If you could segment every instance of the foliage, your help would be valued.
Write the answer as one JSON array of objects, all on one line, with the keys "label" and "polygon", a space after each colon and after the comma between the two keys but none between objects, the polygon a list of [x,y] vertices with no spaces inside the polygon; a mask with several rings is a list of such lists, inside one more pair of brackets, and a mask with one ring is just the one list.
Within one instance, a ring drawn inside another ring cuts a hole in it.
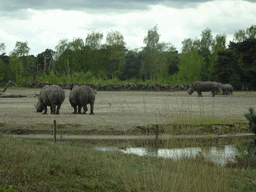
[{"label": "foliage", "polygon": [[256,134],[256,116],[255,112],[253,108],[249,108],[249,113],[244,114],[246,118],[249,122],[250,128],[252,132]]},{"label": "foliage", "polygon": [[147,35],[144,39],[144,44],[146,44],[142,51],[140,75],[141,76],[143,80],[154,80],[159,81],[159,80],[168,78],[169,75],[172,74],[176,73],[178,71],[177,66],[177,62],[178,60],[176,48],[175,48],[169,43],[164,43],[166,42],[159,43],[160,35],[157,30],[158,30],[156,25],[153,29],[149,30]]},{"label": "foliage", "polygon": [[246,29],[246,30],[243,29],[236,32],[235,33],[233,38],[234,40],[234,42],[236,42],[240,43],[248,39],[255,39],[256,37],[256,25],[252,25],[251,27]]},{"label": "foliage", "polygon": [[240,168],[244,168],[248,169],[252,168],[256,168],[256,163],[255,165],[256,159],[256,142],[252,143],[250,143],[244,144],[238,143],[236,144],[236,148],[238,152],[238,156],[237,154],[235,158],[236,160],[236,166]]},{"label": "foliage", "polygon": [[28,54],[30,49],[28,46],[28,43],[26,42],[21,42],[17,41],[15,45],[15,47],[13,51],[15,53],[20,57],[20,56],[24,56]]},{"label": "foliage", "polygon": [[93,31],[87,35],[86,40],[86,45],[87,45],[93,50],[99,50],[101,46],[101,42],[103,38],[103,33]]},{"label": "foliage", "polygon": [[239,89],[240,86],[241,88],[241,84],[240,71],[241,73],[240,67],[237,61],[233,52],[228,50],[224,51],[219,51],[218,54],[218,59],[214,69],[213,73],[217,81],[221,82],[224,84],[231,83],[235,89]]},{"label": "foliage", "polygon": [[128,51],[128,53],[126,55],[126,63],[124,67],[123,73],[120,75],[120,79],[122,80],[126,80],[130,79],[135,78],[139,79],[140,75],[141,59],[141,55],[136,52],[132,51]]},{"label": "foliage", "polygon": [[194,49],[190,52],[186,54],[180,54],[179,56],[180,62],[179,67],[179,71],[176,76],[176,79],[181,80],[179,81],[183,82],[191,83],[198,80],[201,80],[201,70],[203,66],[203,60],[202,56],[199,55],[198,51]]},{"label": "foliage", "polygon": [[[238,149],[238,154],[236,157],[236,166],[240,167],[241,168],[247,168],[245,169],[252,168],[256,168],[256,163],[255,165],[256,159],[256,140],[254,140],[254,142],[244,144],[238,143],[236,145],[237,151]],[[249,123],[250,128],[253,133],[256,134],[256,116],[255,112],[253,108],[249,108],[249,113],[246,113],[244,114]]]},{"label": "foliage", "polygon": [[[255,90],[256,63],[256,57],[254,53],[256,52],[256,24],[246,29],[237,31],[234,36],[234,42],[232,42],[226,47],[226,34],[217,34],[214,38],[211,29],[207,28],[202,31],[200,38],[182,40],[182,50],[180,54],[171,43],[165,42],[160,42],[160,36],[157,25],[149,30],[143,40],[145,46],[140,49],[128,50],[122,34],[118,31],[111,31],[107,33],[105,42],[102,45],[103,33],[95,31],[88,33],[86,39],[76,38],[72,40],[64,39],[60,40],[54,51],[47,49],[36,57],[32,55],[28,55],[30,49],[27,42],[16,42],[15,48],[10,56],[10,60],[8,67],[17,79],[27,79],[33,76],[33,80],[42,79],[42,72],[45,73],[43,80],[57,82],[82,81],[83,75],[87,74],[92,78],[98,79],[98,82],[114,79],[113,82],[117,79],[124,81],[133,81],[151,83],[179,84],[190,83],[197,80],[201,81],[210,80],[233,84],[234,90]],[[4,50],[6,44],[0,43],[0,50]],[[1,65],[0,70],[2,74],[7,72],[3,72],[3,65]]]},{"label": "foliage", "polygon": [[15,82],[16,81],[16,77],[15,76],[12,72],[10,68],[9,62],[9,58],[3,54],[1,55],[0,56],[0,81],[4,84],[10,80]]},{"label": "foliage", "polygon": [[5,44],[6,43],[0,43],[0,51],[4,51],[6,47]]},{"label": "foliage", "polygon": [[9,186],[9,188],[8,189],[2,188],[0,188],[0,192],[19,192],[17,191],[12,188],[14,186]]}]

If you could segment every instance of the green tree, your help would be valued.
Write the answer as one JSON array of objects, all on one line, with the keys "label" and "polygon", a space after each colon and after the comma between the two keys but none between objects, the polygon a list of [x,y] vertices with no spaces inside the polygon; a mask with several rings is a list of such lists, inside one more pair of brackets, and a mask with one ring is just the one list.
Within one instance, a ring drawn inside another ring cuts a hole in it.
[{"label": "green tree", "polygon": [[[24,66],[28,66],[27,65],[28,62],[26,55],[27,57],[30,49],[28,46],[28,43],[26,42],[21,42],[17,41],[15,45],[15,47],[13,51],[13,52],[17,54],[15,55],[21,59],[21,65],[20,76],[24,75],[23,74],[23,73],[27,73],[26,68],[26,67],[24,69]],[[19,63],[16,64],[19,65]]]},{"label": "green tree", "polygon": [[195,81],[201,80],[201,73],[200,73],[204,63],[203,58],[198,52],[196,49],[193,49],[193,50],[189,52],[184,54],[184,53],[179,55],[180,62],[179,63],[179,69],[178,73],[174,75],[174,80],[178,81],[180,83],[191,83]]},{"label": "green tree", "polygon": [[200,44],[199,53],[203,58],[204,62],[203,66],[201,70],[201,80],[206,81],[206,80],[210,80],[210,74],[212,73],[211,68],[211,62],[210,60],[212,51],[211,49],[214,43],[213,36],[212,38],[211,30],[207,28],[208,29],[203,30],[201,36]]},{"label": "green tree", "polygon": [[183,54],[191,52],[194,48],[193,41],[193,40],[189,38],[182,41],[182,53],[185,53]]},{"label": "green tree", "polygon": [[242,29],[236,32],[235,33],[233,39],[234,42],[236,42],[240,43],[246,40],[247,39],[255,39],[256,37],[256,25],[252,25],[251,27],[246,29],[247,30]]},{"label": "green tree", "polygon": [[214,80],[218,80],[217,79],[215,72],[215,66],[218,62],[218,58],[219,54],[218,56],[219,51],[224,51],[226,48],[226,35],[224,34],[219,34],[217,35],[216,35],[213,46],[212,47],[212,54],[211,54],[209,70],[210,72],[210,79]]},{"label": "green tree", "polygon": [[84,43],[82,39],[80,38],[74,38],[68,45],[68,50],[70,50],[69,64],[70,71],[74,72],[78,72],[83,71],[84,59],[85,59],[82,54],[82,51],[84,47]]},{"label": "green tree", "polygon": [[251,27],[246,29],[246,33],[248,38],[246,39],[256,39],[256,25],[252,25]]},{"label": "green tree", "polygon": [[3,51],[4,52],[6,47],[5,44],[6,43],[0,43],[0,51]]},{"label": "green tree", "polygon": [[[101,63],[101,59],[102,55],[100,53],[101,45],[102,47],[101,42],[103,38],[103,34],[99,32],[96,32],[92,31],[92,32],[87,34],[86,41],[86,47],[85,47],[83,56],[84,58],[84,70],[88,71],[88,70],[92,72],[93,74],[97,74],[101,67],[102,61]],[[86,55],[86,59],[85,57]]]},{"label": "green tree", "polygon": [[103,38],[103,33],[92,31],[91,33],[87,34],[86,41],[86,45],[87,45],[93,50],[99,50],[101,46],[101,42]]},{"label": "green tree", "polygon": [[14,52],[16,53],[18,57],[22,57],[23,56],[28,55],[30,48],[28,47],[28,43],[26,42],[21,42],[17,41],[15,45],[15,47],[13,51]]},{"label": "green tree", "polygon": [[141,53],[136,51],[137,50],[131,50],[127,52],[126,57],[126,63],[124,67],[124,70],[120,77],[121,80],[126,80],[134,78],[139,79],[140,75],[141,59]]},{"label": "green tree", "polygon": [[247,39],[246,35],[245,30],[240,30],[237,32],[235,32],[233,39],[235,42],[242,42]]},{"label": "green tree", "polygon": [[156,25],[153,29],[149,30],[147,35],[144,39],[143,41],[146,45],[143,49],[143,57],[141,69],[141,73],[144,77],[146,79],[151,79],[149,80],[157,79],[157,73],[158,75],[157,66],[157,61],[159,52],[158,51],[158,44],[160,37],[157,30],[158,30]]},{"label": "green tree", "polygon": [[13,52],[12,52],[10,56],[9,63],[9,65],[13,74],[17,77],[18,76],[21,74],[22,66],[22,62],[20,58],[19,58],[17,53]]},{"label": "green tree", "polygon": [[70,64],[71,51],[69,47],[69,44],[68,39],[61,39],[58,44],[55,48],[56,49],[55,54],[54,56],[56,61],[55,64],[55,69],[60,73],[66,72],[64,73],[69,74],[70,74]]},{"label": "green tree", "polygon": [[4,79],[5,75],[5,64],[0,57],[0,81]]},{"label": "green tree", "polygon": [[229,48],[233,53],[233,57],[237,62],[238,63],[240,68],[239,71],[240,77],[244,87],[248,88],[251,90],[255,90],[256,88],[256,82],[255,78],[256,74],[256,54],[255,56],[256,48],[256,39],[248,39],[244,41],[239,43],[230,42]]},{"label": "green tree", "polygon": [[110,50],[110,54],[108,60],[108,68],[107,70],[109,74],[112,78],[115,77],[119,77],[122,73],[124,69],[125,63],[125,56],[127,49],[126,49],[123,35],[120,32],[116,31],[110,31],[112,32],[108,32],[106,38],[106,44],[105,48],[109,49]]},{"label": "green tree", "polygon": [[108,32],[106,38],[106,44],[110,46],[114,45],[125,46],[124,38],[122,34],[118,31],[110,31],[112,32]]},{"label": "green tree", "polygon": [[240,80],[240,76],[239,71],[241,72],[241,69],[236,59],[234,52],[230,50],[226,50],[224,51],[219,51],[218,54],[218,59],[217,63],[214,68],[214,73],[218,81],[224,84],[227,83],[231,83],[234,87],[236,89],[240,86],[241,86]]}]

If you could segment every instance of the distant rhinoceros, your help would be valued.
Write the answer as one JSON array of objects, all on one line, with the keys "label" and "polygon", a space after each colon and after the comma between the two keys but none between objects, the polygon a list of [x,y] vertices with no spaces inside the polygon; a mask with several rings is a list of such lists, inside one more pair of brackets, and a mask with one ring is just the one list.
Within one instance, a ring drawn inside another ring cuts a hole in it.
[{"label": "distant rhinoceros", "polygon": [[[35,105],[36,109],[37,112],[41,112],[44,111],[43,114],[47,114],[47,106],[50,106],[51,110],[51,114],[59,114],[59,111],[61,106],[65,99],[65,92],[62,88],[57,85],[45,85],[41,90],[39,94],[35,94],[38,96],[38,102],[36,106]],[[57,110],[56,108],[57,106]]]},{"label": "distant rhinoceros", "polygon": [[220,83],[211,81],[206,81],[204,82],[200,81],[196,81],[190,85],[188,91],[187,91],[189,94],[190,96],[195,90],[198,94],[198,97],[202,97],[202,92],[205,91],[211,91],[212,93],[213,98],[217,93],[218,92],[220,91]]},{"label": "distant rhinoceros", "polygon": [[221,84],[221,90],[223,91],[223,95],[233,95],[233,86],[230,84]]},{"label": "distant rhinoceros", "polygon": [[[72,85],[71,87],[71,91],[69,95],[69,100],[71,105],[74,109],[73,115],[74,114],[78,113],[81,114],[81,109],[83,106],[84,112],[82,113],[86,114],[87,110],[88,112],[87,105],[88,104],[90,104],[90,114],[94,114],[93,110],[94,110],[95,95],[95,91],[89,87],[87,86],[82,85],[80,86],[76,85]],[[78,106],[78,110],[77,108]]]}]

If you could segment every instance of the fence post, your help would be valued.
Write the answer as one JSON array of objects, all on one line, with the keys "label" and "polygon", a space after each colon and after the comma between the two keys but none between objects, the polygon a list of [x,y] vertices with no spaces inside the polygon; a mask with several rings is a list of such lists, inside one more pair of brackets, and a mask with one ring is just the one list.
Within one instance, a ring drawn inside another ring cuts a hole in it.
[{"label": "fence post", "polygon": [[157,157],[158,149],[158,136],[159,132],[158,125],[157,123],[155,130],[155,135],[156,133],[155,139],[155,143],[156,155]]},{"label": "fence post", "polygon": [[56,143],[56,120],[54,120],[53,125],[53,142]]}]

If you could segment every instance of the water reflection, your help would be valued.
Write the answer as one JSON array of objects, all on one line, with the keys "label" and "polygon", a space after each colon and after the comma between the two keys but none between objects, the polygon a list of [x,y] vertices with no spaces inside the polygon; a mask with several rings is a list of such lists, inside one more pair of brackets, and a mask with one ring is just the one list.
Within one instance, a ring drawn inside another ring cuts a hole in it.
[{"label": "water reflection", "polygon": [[149,150],[148,148],[128,148],[122,149],[115,147],[94,147],[95,150],[106,151],[120,151],[126,154],[134,154],[140,156],[153,156],[158,157],[175,159],[177,160],[183,158],[195,158],[198,156],[202,156],[206,160],[208,160],[218,165],[223,166],[229,161],[234,162],[235,156],[237,152],[235,147],[231,145],[226,145],[220,148],[218,147],[202,148],[199,147],[195,148],[191,148],[169,149],[158,149],[157,151],[153,149]]}]

